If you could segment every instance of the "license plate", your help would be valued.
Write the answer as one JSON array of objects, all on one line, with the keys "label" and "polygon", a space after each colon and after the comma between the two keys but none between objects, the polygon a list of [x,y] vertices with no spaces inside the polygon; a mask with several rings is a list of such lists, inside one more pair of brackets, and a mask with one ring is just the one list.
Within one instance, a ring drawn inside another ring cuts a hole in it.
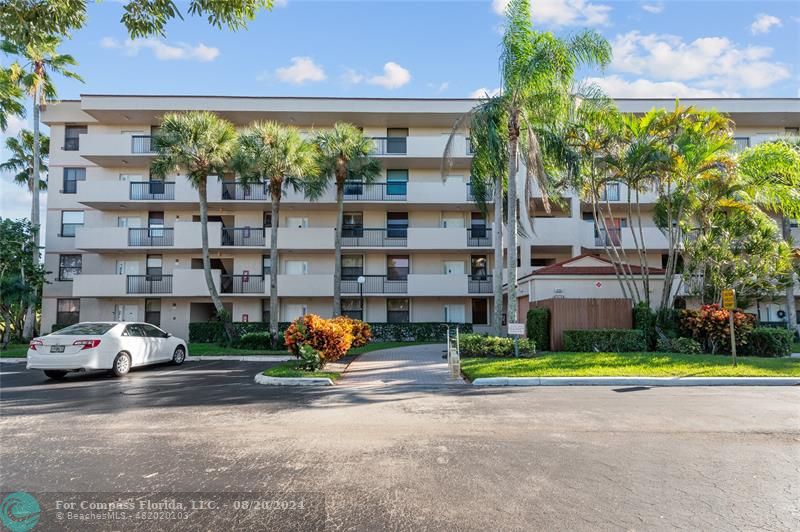
[{"label": "license plate", "polygon": [[65,350],[65,346],[61,345],[54,345],[50,347],[50,353],[63,353]]}]

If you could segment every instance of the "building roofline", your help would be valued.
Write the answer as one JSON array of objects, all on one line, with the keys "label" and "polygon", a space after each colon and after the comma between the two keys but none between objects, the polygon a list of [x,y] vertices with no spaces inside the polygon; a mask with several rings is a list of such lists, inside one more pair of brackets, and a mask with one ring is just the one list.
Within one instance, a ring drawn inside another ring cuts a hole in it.
[{"label": "building roofline", "polygon": [[[231,99],[258,99],[281,100],[353,100],[376,101],[479,101],[484,98],[414,97],[380,97],[338,96],[268,96],[208,94],[121,94],[99,93],[81,93],[79,98],[90,97],[151,98],[208,98]],[[788,97],[700,97],[678,98],[663,97],[643,98],[610,98],[614,101],[694,101],[779,101],[783,100],[800,101],[800,97]],[[63,99],[58,101],[80,101],[80,99]]]}]

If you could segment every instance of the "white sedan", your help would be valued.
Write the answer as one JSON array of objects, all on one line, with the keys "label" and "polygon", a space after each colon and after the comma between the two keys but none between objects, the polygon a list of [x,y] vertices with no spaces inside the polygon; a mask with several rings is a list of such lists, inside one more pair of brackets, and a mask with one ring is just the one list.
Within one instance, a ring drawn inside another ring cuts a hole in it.
[{"label": "white sedan", "polygon": [[187,356],[186,342],[150,324],[129,322],[82,322],[31,340],[27,354],[27,369],[41,369],[50,379],[61,380],[69,371],[108,370],[115,376],[119,377],[128,373],[132,367],[170,361],[176,364],[182,364]]}]

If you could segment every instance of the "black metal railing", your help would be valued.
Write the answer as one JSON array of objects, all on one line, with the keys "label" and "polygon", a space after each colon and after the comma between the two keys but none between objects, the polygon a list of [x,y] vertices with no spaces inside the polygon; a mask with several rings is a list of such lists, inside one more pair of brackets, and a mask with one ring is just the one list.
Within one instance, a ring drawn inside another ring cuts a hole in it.
[{"label": "black metal railing", "polygon": [[134,154],[144,154],[155,153],[152,145],[152,136],[146,135],[133,135],[131,138],[131,152]]},{"label": "black metal railing", "polygon": [[407,137],[373,137],[374,146],[372,152],[374,155],[405,155],[407,152]]},{"label": "black metal railing", "polygon": [[175,200],[175,182],[170,182],[154,180],[153,181],[135,182],[130,182],[130,200]]},{"label": "black metal railing", "polygon": [[490,227],[474,227],[467,228],[467,247],[492,247],[492,235]]},{"label": "black metal railing", "polygon": [[237,228],[223,228],[221,230],[221,242],[222,246],[265,246],[265,230],[262,228],[253,228],[249,227]]},{"label": "black metal railing", "polygon": [[162,228],[128,228],[128,246],[174,246],[174,228],[160,227]]},{"label": "black metal railing", "polygon": [[394,229],[353,227],[347,228],[343,227],[342,234],[342,247],[407,247],[407,228],[392,228]]},{"label": "black metal railing", "polygon": [[355,280],[360,276],[364,275],[363,267],[348,267],[342,266],[342,279]]},{"label": "black metal railing", "polygon": [[262,201],[270,199],[268,183],[264,182],[255,182],[246,184],[235,181],[226,181],[222,183],[222,194],[221,196],[223,200],[249,200]]},{"label": "black metal railing", "polygon": [[493,292],[493,284],[491,275],[468,275],[468,292],[472,294],[485,294]]},{"label": "black metal railing", "polygon": [[364,279],[363,287],[356,279],[343,279],[341,282],[341,293],[346,294],[398,294],[407,293],[407,279],[391,279],[384,275],[363,275]]},{"label": "black metal railing", "polygon": [[344,199],[348,201],[403,201],[407,199],[407,193],[408,183],[403,181],[395,182],[367,183],[355,181],[347,181],[345,184],[344,195]]},{"label": "black metal railing", "polygon": [[148,275],[127,275],[127,294],[167,294],[172,293],[172,275],[154,274]]},{"label": "black metal railing", "polygon": [[263,294],[265,291],[264,275],[253,275],[249,274],[243,275],[221,275],[221,288],[220,292],[224,294]]},{"label": "black metal railing", "polygon": [[[472,183],[466,183],[466,200],[472,202],[476,202],[477,198],[475,193],[473,189]],[[489,203],[494,201],[493,191],[493,187],[484,187],[483,192],[484,197],[483,199],[485,203]]]},{"label": "black metal railing", "polygon": [[621,243],[621,229],[605,229],[595,228],[595,246],[619,246]]}]

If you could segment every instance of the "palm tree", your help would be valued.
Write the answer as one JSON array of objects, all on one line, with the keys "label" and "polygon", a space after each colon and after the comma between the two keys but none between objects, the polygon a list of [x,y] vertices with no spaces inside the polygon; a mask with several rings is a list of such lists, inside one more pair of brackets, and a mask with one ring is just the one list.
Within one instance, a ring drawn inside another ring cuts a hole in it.
[{"label": "palm tree", "polygon": [[19,87],[12,79],[10,70],[4,68],[0,68],[0,131],[5,131],[8,127],[8,120],[9,116],[23,117],[25,113],[25,109],[21,102],[22,92]]},{"label": "palm tree", "polygon": [[216,175],[219,179],[231,161],[235,151],[237,134],[234,125],[213,113],[202,111],[193,111],[184,113],[169,113],[164,116],[160,127],[153,139],[153,146],[157,154],[151,165],[151,174],[163,178],[169,174],[184,173],[191,184],[198,192],[200,212],[203,267],[208,290],[218,316],[221,318],[228,340],[234,340],[235,333],[230,317],[224,308],[212,277],[209,254],[207,185],[209,176]]},{"label": "palm tree", "polygon": [[337,207],[337,214],[335,236],[335,259],[333,316],[341,316],[341,279],[342,233],[345,184],[349,179],[370,184],[381,171],[380,162],[370,156],[373,149],[373,141],[364,135],[358,127],[348,123],[336,123],[332,129],[317,133],[315,140],[319,154],[319,179],[311,180],[308,184],[307,194],[309,198],[315,199],[322,195],[332,181],[336,187]]},{"label": "palm tree", "polygon": [[[10,158],[0,165],[0,171],[14,173],[14,182],[29,189],[32,193],[33,185],[33,174],[34,148],[33,133],[29,130],[22,130],[17,137],[10,137],[6,139],[6,148],[11,154]],[[40,135],[40,144],[41,148],[39,166],[40,171],[48,173],[47,161],[49,152],[49,136]],[[47,189],[47,180],[39,180],[39,188],[43,191]]]},{"label": "palm tree", "polygon": [[280,203],[283,191],[291,185],[295,191],[305,188],[304,178],[316,176],[317,172],[316,149],[314,144],[301,138],[300,132],[296,128],[269,121],[254,123],[239,136],[233,167],[240,175],[243,182],[255,181],[268,183],[271,199],[271,242],[270,265],[270,326],[273,342],[277,342],[278,334],[278,293],[277,288],[278,266],[278,234]]},{"label": "palm tree", "polygon": [[[561,161],[546,160],[550,154],[559,152],[542,145],[546,137],[543,133],[565,119],[573,100],[581,95],[574,94],[574,78],[578,68],[596,65],[606,66],[611,60],[611,47],[603,37],[594,31],[583,31],[566,40],[559,39],[549,32],[536,32],[531,25],[530,0],[512,0],[507,7],[505,31],[502,39],[500,56],[501,90],[498,95],[487,99],[469,113],[470,117],[486,113],[503,116],[503,120],[483,120],[483,124],[495,124],[505,129],[506,155],[494,154],[495,161],[505,159],[507,166],[507,198],[508,301],[507,322],[518,322],[517,281],[517,255],[518,221],[522,221],[523,231],[532,232],[528,210],[529,200],[535,185],[539,187],[545,208],[549,210],[549,197],[554,190],[556,183],[551,172],[552,165],[559,165]],[[525,179],[518,183],[520,158],[524,162],[526,173]],[[491,148],[480,144],[475,147],[478,151]],[[444,153],[447,159],[453,135]],[[525,216],[518,215],[520,208]]]},{"label": "palm tree", "polygon": [[[40,259],[39,237],[40,219],[39,204],[41,147],[39,118],[41,109],[48,99],[56,98],[56,90],[51,78],[50,72],[78,80],[83,81],[79,75],[68,68],[77,64],[72,55],[60,54],[56,51],[61,41],[57,37],[49,36],[26,46],[15,42],[4,40],[0,43],[0,50],[6,54],[16,57],[17,61],[10,66],[10,80],[15,83],[32,98],[33,118],[33,141],[32,196],[32,219],[33,259],[37,264]],[[28,306],[23,336],[27,338],[33,335],[35,318],[33,306]]]}]

